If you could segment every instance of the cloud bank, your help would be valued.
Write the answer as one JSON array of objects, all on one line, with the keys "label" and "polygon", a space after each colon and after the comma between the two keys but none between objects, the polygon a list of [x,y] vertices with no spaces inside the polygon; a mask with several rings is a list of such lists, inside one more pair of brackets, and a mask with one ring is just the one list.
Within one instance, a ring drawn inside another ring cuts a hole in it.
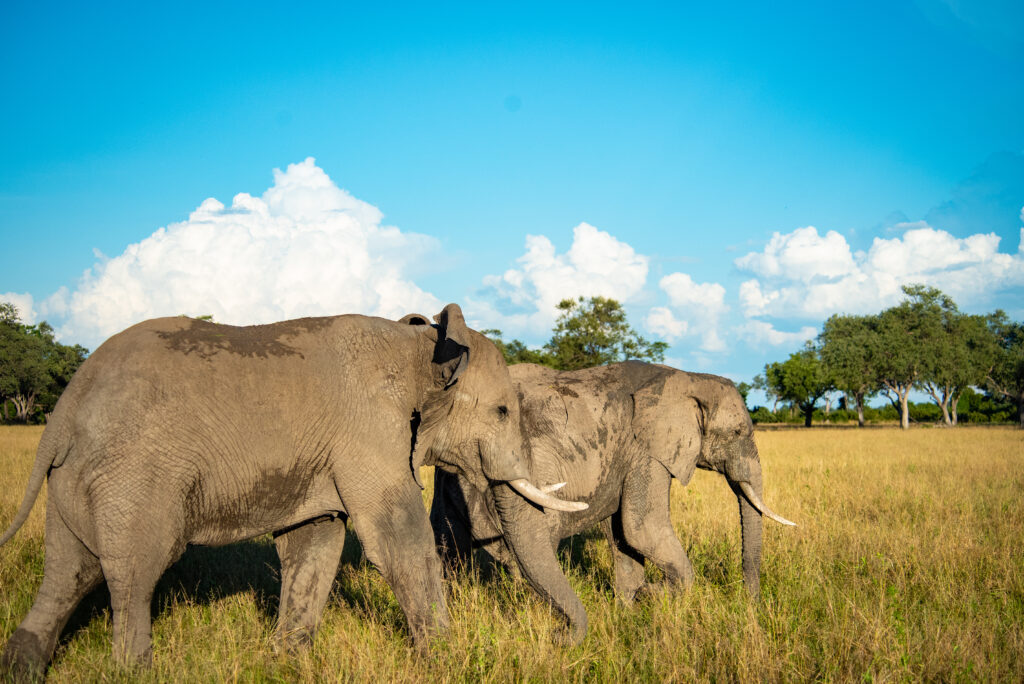
[{"label": "cloud bank", "polygon": [[437,311],[441,303],[431,294],[422,290],[406,275],[440,246],[434,238],[381,225],[382,212],[335,185],[311,157],[282,171],[274,169],[274,184],[259,197],[240,192],[229,207],[210,197],[185,220],[159,229],[141,242],[128,246],[122,254],[102,261],[85,273],[74,292],[60,291],[45,303],[45,312],[65,317],[58,331],[62,338],[81,341],[92,348],[110,335],[146,318],[168,315],[211,315],[220,323],[253,324],[304,316],[355,313],[398,317],[409,311]]},{"label": "cloud bank", "polygon": [[957,238],[949,233],[919,222],[897,226],[904,234],[890,239],[877,237],[867,252],[853,253],[844,237],[832,230],[821,236],[815,227],[800,228],[787,234],[775,233],[763,251],[748,254],[735,260],[737,268],[759,276],[742,283],[739,289],[741,307],[745,317],[768,317],[822,319],[834,313],[872,313],[893,305],[902,299],[901,286],[912,283],[923,283],[939,288],[963,305],[984,304],[998,291],[1024,285],[1024,228],[1016,254],[999,252],[1000,237],[992,233]]},{"label": "cloud bank", "polygon": [[638,253],[629,245],[585,222],[574,227],[572,245],[566,253],[558,254],[551,240],[544,236],[526,235],[525,253],[516,259],[517,266],[500,275],[491,275],[484,278],[484,288],[474,298],[467,298],[467,308],[473,318],[484,321],[486,325],[535,334],[549,332],[556,318],[558,302],[566,298],[602,296],[628,302],[640,293],[647,280],[649,258]]}]

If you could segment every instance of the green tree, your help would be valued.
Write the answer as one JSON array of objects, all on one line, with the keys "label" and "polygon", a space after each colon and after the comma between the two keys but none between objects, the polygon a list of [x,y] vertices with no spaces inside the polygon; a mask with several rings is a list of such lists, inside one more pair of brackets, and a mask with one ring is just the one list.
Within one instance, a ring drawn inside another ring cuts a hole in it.
[{"label": "green tree", "polygon": [[994,352],[985,382],[986,387],[994,394],[1012,401],[1016,404],[1019,426],[1024,429],[1024,324],[1010,320],[1003,311],[998,310],[990,316],[989,326],[994,335],[995,343]]},{"label": "green tree", "polygon": [[940,408],[946,425],[955,426],[958,422],[958,404],[961,395],[966,388],[983,384],[991,366],[995,339],[985,317],[960,313],[950,299],[939,302],[941,310],[941,340],[927,357],[930,362],[919,383],[919,387],[928,393]]},{"label": "green tree", "polygon": [[862,427],[865,423],[864,410],[867,399],[878,391],[877,375],[871,352],[871,342],[875,333],[876,317],[868,316],[837,315],[830,316],[818,338],[820,355],[826,371],[837,389],[853,400],[858,416],[858,425]]},{"label": "green tree", "polygon": [[900,424],[903,429],[909,428],[908,396],[911,389],[921,384],[938,364],[937,357],[946,337],[943,325],[943,310],[955,308],[951,300],[937,289],[921,285],[907,285],[902,288],[907,297],[903,302],[880,313],[875,324],[876,334],[870,338],[870,352],[881,388],[900,415]]},{"label": "green tree", "polygon": [[736,384],[736,389],[740,394],[745,404],[750,391],[752,389],[753,389],[752,385],[746,382],[740,382]]},{"label": "green tree", "polygon": [[492,340],[503,354],[506,364],[511,365],[522,363],[533,363],[553,367],[551,360],[545,351],[530,349],[522,341],[515,339],[506,343],[502,338],[502,330],[490,328],[480,332]]},{"label": "green tree", "polygon": [[818,349],[809,341],[803,349],[790,355],[786,361],[767,364],[763,374],[755,378],[754,387],[765,391],[769,397],[791,402],[803,413],[805,426],[810,428],[815,407],[818,400],[834,388],[833,384],[820,357]]},{"label": "green tree", "polygon": [[8,419],[6,402],[11,401],[15,409],[15,419],[21,422],[29,422],[38,412],[48,413],[53,407],[74,373],[84,360],[88,352],[84,347],[63,345],[55,341],[53,328],[44,321],[35,326],[22,324],[15,308],[10,303],[0,303],[0,399],[4,407],[4,420]]},{"label": "green tree", "polygon": [[628,325],[625,312],[620,303],[613,299],[598,297],[580,299],[563,299],[558,306],[560,313],[550,339],[542,349],[531,349],[517,338],[507,342],[502,339],[502,330],[488,329],[481,331],[497,345],[509,365],[520,363],[534,363],[561,370],[572,370],[633,359],[655,362],[663,361],[667,344],[659,341],[649,342]]},{"label": "green tree", "polygon": [[661,341],[649,342],[630,327],[626,319],[626,314],[620,303],[613,299],[597,296],[592,298],[564,299],[557,305],[560,313],[553,331],[553,336],[545,346],[545,350],[552,360],[550,366],[565,370],[573,370],[633,359],[655,362],[663,361],[667,344]]}]

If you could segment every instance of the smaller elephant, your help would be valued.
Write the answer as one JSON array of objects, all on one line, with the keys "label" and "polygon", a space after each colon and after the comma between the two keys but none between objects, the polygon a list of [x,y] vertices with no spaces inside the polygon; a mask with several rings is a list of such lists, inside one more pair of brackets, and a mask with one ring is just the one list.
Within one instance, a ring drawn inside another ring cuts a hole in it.
[{"label": "smaller elephant", "polygon": [[673,529],[669,513],[669,492],[672,477],[686,485],[697,467],[722,473],[737,496],[741,515],[743,576],[750,595],[759,596],[763,514],[785,525],[795,524],[773,513],[764,505],[761,469],[750,417],[743,400],[731,381],[717,376],[684,372],[664,366],[631,361],[575,371],[558,371],[532,364],[513,365],[509,370],[520,401],[521,432],[532,482],[551,483],[542,488],[590,505],[585,511],[559,512],[545,510],[515,497],[504,487],[477,488],[460,474],[436,471],[431,521],[438,546],[449,565],[467,556],[473,547],[484,547],[495,559],[522,573],[534,589],[567,618],[574,640],[580,640],[586,632],[586,613],[558,565],[556,550],[559,541],[600,523],[613,548],[616,596],[629,603],[644,584],[644,559],[650,560],[662,569],[669,581],[688,588],[694,577],[692,566]]}]

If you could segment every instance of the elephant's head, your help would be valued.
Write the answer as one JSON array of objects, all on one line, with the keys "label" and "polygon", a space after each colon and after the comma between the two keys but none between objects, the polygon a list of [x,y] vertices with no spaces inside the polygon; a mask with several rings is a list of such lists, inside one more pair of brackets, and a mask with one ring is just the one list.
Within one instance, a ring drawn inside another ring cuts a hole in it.
[{"label": "elephant's head", "polygon": [[450,304],[435,317],[433,326],[423,315],[409,314],[399,321],[412,326],[424,326],[423,332],[432,342],[434,375],[429,383],[419,412],[414,418],[413,470],[423,463],[461,474],[481,490],[492,483],[506,482],[535,504],[559,510],[582,510],[587,504],[559,500],[531,484],[520,432],[519,403],[502,354],[488,337],[468,328],[458,305]]},{"label": "elephant's head", "polygon": [[740,509],[743,552],[743,570],[745,583],[750,593],[756,597],[759,593],[759,575],[762,535],[761,515],[765,516],[785,525],[796,525],[771,511],[763,502],[763,487],[761,465],[753,434],[753,425],[744,401],[730,381],[709,376],[702,381],[710,386],[697,394],[698,418],[701,424],[702,443],[698,466],[723,473],[737,497]]}]

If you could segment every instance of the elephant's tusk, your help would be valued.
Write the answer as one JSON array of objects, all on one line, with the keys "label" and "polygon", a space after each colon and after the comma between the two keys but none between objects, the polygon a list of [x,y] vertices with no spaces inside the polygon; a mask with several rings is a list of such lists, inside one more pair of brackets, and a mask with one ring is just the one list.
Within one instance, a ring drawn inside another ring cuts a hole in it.
[{"label": "elephant's tusk", "polygon": [[566,485],[566,482],[561,482],[559,483],[547,485],[540,487],[540,489],[542,492],[550,494],[560,489]]},{"label": "elephant's tusk", "polygon": [[761,514],[774,520],[784,525],[796,526],[796,523],[788,520],[772,512],[761,500],[748,481],[741,481],[737,484],[752,506],[758,510]]},{"label": "elephant's tusk", "polygon": [[547,509],[569,512],[585,510],[589,507],[588,503],[562,500],[542,491],[525,478],[508,481],[510,485],[525,498]]}]

